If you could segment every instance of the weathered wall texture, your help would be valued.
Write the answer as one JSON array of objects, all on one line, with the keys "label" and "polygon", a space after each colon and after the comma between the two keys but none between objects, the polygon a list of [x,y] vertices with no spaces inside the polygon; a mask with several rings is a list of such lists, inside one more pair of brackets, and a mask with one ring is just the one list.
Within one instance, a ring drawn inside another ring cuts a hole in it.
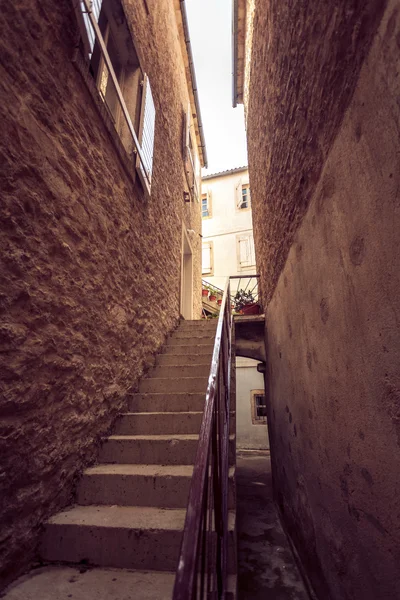
[{"label": "weathered wall texture", "polygon": [[[180,262],[182,223],[199,232],[201,224],[198,206],[183,205],[184,172],[181,152],[182,112],[187,107],[188,95],[173,8],[167,0],[155,2],[147,16],[143,1],[130,2],[127,7],[144,70],[149,74],[157,112],[152,196],[147,200],[125,171],[79,72],[71,62],[76,32],[71,0],[25,0],[1,3],[0,80],[1,157],[0,274],[0,458],[0,578],[1,584],[33,555],[39,526],[48,515],[70,502],[74,481],[85,463],[95,457],[97,442],[108,430],[117,412],[124,406],[126,392],[136,383],[179,316]],[[200,243],[194,239],[196,312],[201,309]]]},{"label": "weathered wall texture", "polygon": [[384,9],[385,0],[338,0],[333,11],[331,1],[317,2],[302,0],[283,2],[276,0],[256,0],[253,22],[254,26],[251,60],[247,67],[250,71],[250,90],[244,94],[249,100],[246,108],[248,149],[253,211],[257,213],[254,230],[258,253],[263,259],[260,270],[264,284],[264,300],[269,301],[285,262],[295,233],[304,215],[313,194],[324,164],[356,84],[359,71]]},{"label": "weathered wall texture", "polygon": [[[281,43],[276,59],[263,68],[280,86],[258,87],[253,77],[254,94],[266,99],[250,97],[249,124],[249,157],[257,256],[262,268],[264,290],[270,301],[266,314],[269,363],[269,417],[275,489],[280,509],[319,598],[326,600],[393,600],[400,597],[400,354],[399,333],[400,311],[400,139],[399,134],[400,112],[400,9],[397,1],[390,1],[387,7],[339,132],[340,112],[355,83],[354,78],[362,57],[358,50],[369,34],[358,17],[364,9],[374,14],[374,3],[337,3],[335,14],[340,14],[340,5],[354,5],[351,32],[345,24],[335,34],[343,37],[338,45],[329,36],[333,30],[313,14],[305,39],[293,38],[289,27],[301,30],[304,22],[295,10],[284,28],[292,42],[277,35],[265,18],[270,44]],[[340,59],[341,66],[332,71],[328,61]],[[256,51],[261,62],[262,44],[259,36]],[[297,56],[303,67],[301,78],[296,67]],[[255,135],[258,126],[269,139]],[[338,133],[329,154],[329,140]],[[271,52],[264,47],[264,62]],[[319,180],[319,165],[324,168]]]}]

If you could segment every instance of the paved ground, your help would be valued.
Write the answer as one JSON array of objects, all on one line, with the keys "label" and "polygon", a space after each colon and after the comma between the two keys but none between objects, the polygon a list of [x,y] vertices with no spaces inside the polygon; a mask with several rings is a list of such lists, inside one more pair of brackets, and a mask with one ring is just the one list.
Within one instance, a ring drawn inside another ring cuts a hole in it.
[{"label": "paved ground", "polygon": [[237,458],[237,508],[238,530],[238,560],[239,566],[238,587],[239,591],[238,600],[309,600],[285,535],[280,525],[277,513],[272,498],[270,456],[240,453]]}]

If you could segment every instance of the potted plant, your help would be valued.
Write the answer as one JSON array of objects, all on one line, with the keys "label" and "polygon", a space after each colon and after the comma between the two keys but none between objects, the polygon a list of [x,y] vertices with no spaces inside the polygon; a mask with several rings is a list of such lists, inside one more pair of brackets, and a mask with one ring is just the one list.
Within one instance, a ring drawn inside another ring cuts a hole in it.
[{"label": "potted plant", "polygon": [[202,297],[208,297],[209,291],[209,289],[205,286],[203,286],[202,291]]},{"label": "potted plant", "polygon": [[242,314],[248,315],[252,315],[259,314],[260,308],[259,304],[255,302],[255,299],[251,291],[246,291],[241,289],[237,291],[234,297],[234,308],[235,312]]},{"label": "potted plant", "polygon": [[215,289],[210,284],[209,289],[209,299],[211,302],[215,302],[217,299],[217,293]]}]

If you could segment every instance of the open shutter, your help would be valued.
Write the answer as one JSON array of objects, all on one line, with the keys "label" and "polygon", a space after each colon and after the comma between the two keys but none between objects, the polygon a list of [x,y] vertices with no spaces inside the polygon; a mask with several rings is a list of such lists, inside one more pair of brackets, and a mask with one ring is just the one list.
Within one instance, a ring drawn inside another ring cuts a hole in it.
[{"label": "open shutter", "polygon": [[202,274],[210,274],[212,271],[212,244],[208,242],[202,244]]},{"label": "open shutter", "polygon": [[239,209],[241,207],[242,199],[242,179],[240,178],[238,183],[235,187],[235,195],[236,207]]},{"label": "open shutter", "polygon": [[188,105],[187,111],[184,116],[183,137],[182,143],[183,145],[182,150],[185,163],[186,163],[189,146],[190,134],[191,119],[190,102]]},{"label": "open shutter", "polygon": [[207,192],[207,200],[208,216],[211,217],[212,215],[212,193],[211,189],[208,189]]},{"label": "open shutter", "polygon": [[[80,26],[82,37],[84,43],[85,49],[88,55],[92,54],[95,42],[95,33],[91,24],[87,11],[86,6],[82,0],[80,2],[80,13],[78,19]],[[102,4],[102,0],[93,0],[89,3],[91,4],[91,9],[96,20],[98,23]]]},{"label": "open shutter", "polygon": [[183,149],[184,165],[188,186],[193,200],[199,201],[200,197],[201,183],[201,166],[193,145],[193,139],[191,135],[192,120],[190,102],[184,119],[183,136]]},{"label": "open shutter", "polygon": [[250,266],[254,266],[256,265],[255,252],[254,238],[253,235],[250,235],[249,238],[249,244],[250,262]]},{"label": "open shutter", "polygon": [[139,160],[138,169],[142,179],[150,192],[153,167],[155,128],[155,107],[149,80],[145,73],[143,84],[143,93],[141,119],[139,135],[139,141],[143,158],[143,162]]}]

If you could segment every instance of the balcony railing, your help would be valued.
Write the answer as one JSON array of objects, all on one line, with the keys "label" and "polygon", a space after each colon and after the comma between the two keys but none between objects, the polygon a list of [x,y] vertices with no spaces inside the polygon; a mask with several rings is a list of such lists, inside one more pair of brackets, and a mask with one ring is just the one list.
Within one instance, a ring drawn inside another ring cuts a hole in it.
[{"label": "balcony railing", "polygon": [[[247,312],[251,306],[255,307],[253,313],[262,312],[262,307],[259,286],[259,273],[252,275],[244,275],[230,276],[230,301],[233,314],[242,312],[245,314],[250,314]],[[212,304],[208,298],[213,295],[216,296],[217,300],[222,298],[223,290],[212,284],[202,279],[203,289],[208,289],[209,292],[207,298],[203,298],[203,313],[205,317],[207,311],[212,314],[219,313],[220,307],[216,304]]]},{"label": "balcony railing", "polygon": [[217,327],[211,367],[206,394],[204,410],[190,491],[182,543],[173,593],[173,600],[201,600],[213,598],[217,600],[222,600],[225,596],[227,580],[228,528],[228,481],[229,459],[229,421],[231,386],[231,342],[232,320],[230,305],[230,287],[228,279],[223,294]]}]

